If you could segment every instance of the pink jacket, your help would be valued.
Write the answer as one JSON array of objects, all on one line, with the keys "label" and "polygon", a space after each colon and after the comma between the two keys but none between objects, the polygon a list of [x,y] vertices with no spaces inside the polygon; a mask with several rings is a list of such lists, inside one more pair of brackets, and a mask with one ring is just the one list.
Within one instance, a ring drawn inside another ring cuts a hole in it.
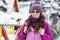
[{"label": "pink jacket", "polygon": [[34,34],[34,30],[33,27],[30,27],[31,31],[30,31],[26,34],[23,33],[23,32],[25,25],[25,23],[22,27],[21,30],[18,34],[18,38],[20,38],[20,40],[53,40],[53,36],[51,30],[51,29],[48,23],[45,22],[44,29],[45,29],[45,33],[42,37],[40,34],[41,33],[38,33]]}]

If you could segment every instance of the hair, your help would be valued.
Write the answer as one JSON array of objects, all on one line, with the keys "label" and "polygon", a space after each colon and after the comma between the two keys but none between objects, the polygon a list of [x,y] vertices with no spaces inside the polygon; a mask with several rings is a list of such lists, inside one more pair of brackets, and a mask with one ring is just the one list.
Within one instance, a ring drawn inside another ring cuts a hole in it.
[{"label": "hair", "polygon": [[[44,28],[44,21],[45,19],[43,14],[41,12],[38,23],[35,25],[35,27],[34,31],[37,32],[39,32],[37,31],[41,28]],[[27,20],[27,28],[28,26],[27,31],[29,28],[32,24],[31,19],[31,18],[31,14]]]}]

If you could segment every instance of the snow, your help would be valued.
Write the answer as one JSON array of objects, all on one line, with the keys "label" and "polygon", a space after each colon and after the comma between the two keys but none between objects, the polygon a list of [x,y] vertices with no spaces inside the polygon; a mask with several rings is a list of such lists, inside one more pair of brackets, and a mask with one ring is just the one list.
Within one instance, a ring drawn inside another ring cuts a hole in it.
[{"label": "snow", "polygon": [[[23,20],[21,20],[21,26],[23,24],[26,19],[27,19],[30,14],[29,13],[29,6],[26,7],[20,8],[20,12],[19,13],[17,12],[13,12],[9,14],[10,13],[5,13],[1,11],[0,12],[0,24],[13,24],[17,25],[18,23],[16,21],[18,18]],[[12,19],[10,18],[14,18],[14,20]]]}]

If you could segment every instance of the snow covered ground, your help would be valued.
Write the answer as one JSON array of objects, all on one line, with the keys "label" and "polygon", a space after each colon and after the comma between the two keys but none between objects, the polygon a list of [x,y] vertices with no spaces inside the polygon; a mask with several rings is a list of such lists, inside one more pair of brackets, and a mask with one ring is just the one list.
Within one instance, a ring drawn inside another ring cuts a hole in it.
[{"label": "snow covered ground", "polygon": [[[0,24],[5,24],[3,25],[8,24],[13,24],[17,25],[19,23],[15,21],[19,18],[19,19],[23,19],[21,21],[21,26],[23,24],[26,19],[27,19],[30,14],[29,13],[29,6],[24,6],[26,7],[19,7],[20,12],[18,13],[19,12],[14,12],[14,10],[9,13],[10,12],[3,13],[5,12],[0,11]],[[10,18],[14,18],[14,20],[12,19]],[[20,4],[21,4],[21,3],[20,2]],[[22,4],[23,4],[23,3],[22,2]],[[12,9],[11,8],[11,10],[12,10]]]}]

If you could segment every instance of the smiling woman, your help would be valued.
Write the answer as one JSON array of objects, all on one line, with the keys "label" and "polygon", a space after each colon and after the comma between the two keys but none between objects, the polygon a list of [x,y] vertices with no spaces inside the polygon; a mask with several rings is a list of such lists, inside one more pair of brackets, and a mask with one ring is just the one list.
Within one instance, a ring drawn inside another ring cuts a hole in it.
[{"label": "smiling woman", "polygon": [[[22,27],[18,33],[18,35],[17,36],[19,40],[53,40],[53,38],[50,26],[49,25],[45,20],[45,18],[43,14],[43,9],[42,11],[41,3],[39,1],[35,1],[35,3],[34,1],[30,7],[30,11],[29,9],[31,15],[29,17],[22,26]],[[31,37],[31,35],[32,35],[32,36]]]}]

